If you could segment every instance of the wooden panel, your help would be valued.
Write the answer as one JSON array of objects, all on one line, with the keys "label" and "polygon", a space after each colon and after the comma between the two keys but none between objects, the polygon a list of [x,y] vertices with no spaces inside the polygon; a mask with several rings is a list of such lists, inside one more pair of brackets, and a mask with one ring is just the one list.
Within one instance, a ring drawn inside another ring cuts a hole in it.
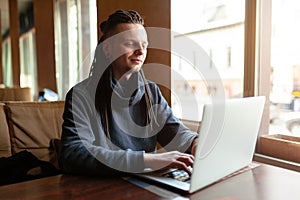
[{"label": "wooden panel", "polygon": [[12,63],[13,85],[14,87],[20,86],[20,61],[19,42],[19,22],[18,9],[18,5],[17,0],[10,0],[9,3],[9,18],[10,24],[9,22],[10,30],[11,47]]},{"label": "wooden panel", "polygon": [[123,1],[117,0],[97,0],[98,20],[99,25],[103,20],[106,20],[109,15],[119,9],[128,10],[136,10],[141,14],[145,21],[145,26],[150,27],[157,27],[170,28],[170,0],[150,0],[152,1],[146,0],[121,0]]},{"label": "wooden panel", "polygon": [[[133,0],[97,0],[98,26],[98,38],[100,38],[101,34],[99,30],[99,25],[102,21],[106,20],[109,15],[119,9],[128,10],[135,10],[139,12],[145,21],[145,27],[156,27],[165,28],[165,30],[170,30],[170,15],[171,9],[170,4],[170,0]],[[148,55],[145,63],[157,63],[162,64],[165,66],[171,66],[171,32],[169,37],[160,38],[163,44],[167,42],[167,46],[164,51],[156,49],[148,49]],[[171,91],[170,93],[171,85],[171,70],[167,77],[161,77],[162,79],[166,79],[168,83],[164,86],[160,86],[162,93],[170,105],[171,101]],[[154,35],[155,39],[157,40],[160,36]],[[148,40],[151,42],[151,35]]]},{"label": "wooden panel", "polygon": [[38,90],[40,91],[44,88],[48,88],[54,91],[57,91],[56,79],[55,58],[55,48],[54,43],[55,45],[54,34],[54,0],[33,0],[34,12],[34,16],[36,35],[37,68],[38,84]]},{"label": "wooden panel", "polygon": [[245,22],[245,48],[244,55],[245,53],[244,70],[244,97],[253,96],[254,96],[255,92],[255,66],[256,58],[255,54],[256,38],[256,0],[246,0]]}]

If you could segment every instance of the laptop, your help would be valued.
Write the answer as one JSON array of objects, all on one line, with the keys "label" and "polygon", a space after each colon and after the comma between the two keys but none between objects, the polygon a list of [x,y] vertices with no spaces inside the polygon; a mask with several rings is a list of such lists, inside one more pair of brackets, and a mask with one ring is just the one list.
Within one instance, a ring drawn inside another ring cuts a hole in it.
[{"label": "laptop", "polygon": [[[251,97],[235,99],[229,99],[222,102],[218,102],[204,105],[203,115],[199,132],[199,142],[197,147],[191,176],[182,170],[175,169],[171,169],[152,172],[139,174],[137,176],[174,188],[178,189],[185,192],[192,193],[214,183],[231,174],[246,167],[251,164],[255,148],[265,102],[265,97],[259,96],[257,97]],[[174,172],[175,176],[186,173],[185,178],[178,179],[173,176]]]}]

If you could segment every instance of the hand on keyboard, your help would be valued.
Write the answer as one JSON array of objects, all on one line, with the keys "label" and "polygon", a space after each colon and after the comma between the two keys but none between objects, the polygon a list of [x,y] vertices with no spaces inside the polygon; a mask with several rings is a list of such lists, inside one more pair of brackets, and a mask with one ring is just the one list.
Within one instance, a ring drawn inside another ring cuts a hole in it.
[{"label": "hand on keyboard", "polygon": [[189,180],[190,178],[189,174],[186,171],[178,169],[174,169],[176,170],[170,172],[164,175],[167,177],[173,178],[173,179],[184,182]]},{"label": "hand on keyboard", "polygon": [[170,168],[174,168],[181,169],[185,171],[189,174],[191,174],[189,168],[189,167],[193,165],[194,160],[194,156],[190,154],[183,153],[176,151],[172,151],[170,152],[159,153],[153,154],[146,153],[145,152],[144,157],[145,166],[155,170]]}]

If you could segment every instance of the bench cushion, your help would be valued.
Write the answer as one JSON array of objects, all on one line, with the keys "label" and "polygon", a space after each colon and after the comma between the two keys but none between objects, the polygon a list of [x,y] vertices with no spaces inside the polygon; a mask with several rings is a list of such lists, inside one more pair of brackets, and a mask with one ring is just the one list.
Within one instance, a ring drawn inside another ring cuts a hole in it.
[{"label": "bench cushion", "polygon": [[51,145],[51,139],[60,139],[61,136],[62,124],[63,121],[62,116],[64,108],[64,101],[57,101],[53,102],[6,102],[9,128],[11,138],[12,154],[25,150],[27,150],[32,153],[41,160],[47,161],[52,163],[57,166],[57,157],[55,152]]}]

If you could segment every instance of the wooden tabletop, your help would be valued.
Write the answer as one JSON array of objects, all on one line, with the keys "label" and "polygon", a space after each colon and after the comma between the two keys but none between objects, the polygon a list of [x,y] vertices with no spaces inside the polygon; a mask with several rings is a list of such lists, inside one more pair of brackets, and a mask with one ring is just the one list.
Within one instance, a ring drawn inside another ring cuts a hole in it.
[{"label": "wooden tabletop", "polygon": [[[108,179],[97,177],[74,176],[68,175],[58,175],[50,177],[13,184],[0,187],[0,199],[58,199],[113,199],[148,200],[167,199],[153,193],[128,182],[120,178]],[[190,195],[182,195],[183,199],[198,200],[281,200],[285,199],[292,200],[300,200],[300,173],[268,165],[262,165],[217,183],[210,186]]]}]

